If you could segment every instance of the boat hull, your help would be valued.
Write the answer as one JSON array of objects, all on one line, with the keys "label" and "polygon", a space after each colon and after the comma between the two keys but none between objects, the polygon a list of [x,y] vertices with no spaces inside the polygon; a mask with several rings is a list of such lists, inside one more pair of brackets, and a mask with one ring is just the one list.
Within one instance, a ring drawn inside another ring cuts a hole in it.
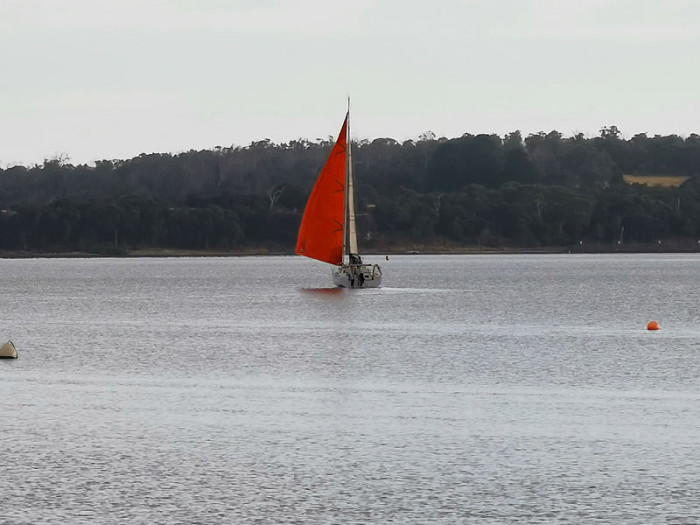
[{"label": "boat hull", "polygon": [[381,268],[376,264],[353,265],[347,264],[338,267],[333,270],[333,281],[336,286],[346,288],[377,288],[381,286],[382,276]]},{"label": "boat hull", "polygon": [[8,341],[0,347],[0,359],[15,359],[18,357],[16,348],[12,342]]}]

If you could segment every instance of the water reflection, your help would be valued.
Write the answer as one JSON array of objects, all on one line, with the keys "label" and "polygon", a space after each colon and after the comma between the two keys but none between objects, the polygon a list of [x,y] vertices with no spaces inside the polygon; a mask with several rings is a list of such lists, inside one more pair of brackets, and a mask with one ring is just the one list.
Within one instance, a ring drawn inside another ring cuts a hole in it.
[{"label": "water reflection", "polygon": [[344,288],[336,287],[329,287],[325,288],[301,288],[302,292],[310,295],[327,296],[336,296],[341,294],[344,292]]}]

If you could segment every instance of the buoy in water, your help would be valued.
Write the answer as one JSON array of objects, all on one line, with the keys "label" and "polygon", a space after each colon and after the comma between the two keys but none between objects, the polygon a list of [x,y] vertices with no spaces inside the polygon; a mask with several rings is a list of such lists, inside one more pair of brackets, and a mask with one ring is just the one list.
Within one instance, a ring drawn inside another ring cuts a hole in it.
[{"label": "buoy in water", "polygon": [[652,321],[649,322],[646,329],[654,331],[655,330],[659,330],[660,327],[658,322],[652,320]]},{"label": "buoy in water", "polygon": [[0,359],[15,359],[18,357],[16,349],[12,341],[8,341],[0,347]]}]

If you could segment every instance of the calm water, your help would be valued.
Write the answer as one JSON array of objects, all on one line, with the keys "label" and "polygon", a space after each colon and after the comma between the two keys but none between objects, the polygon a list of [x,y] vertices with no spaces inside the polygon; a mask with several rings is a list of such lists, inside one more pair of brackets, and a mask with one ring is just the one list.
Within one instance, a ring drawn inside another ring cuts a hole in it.
[{"label": "calm water", "polygon": [[[1,407],[0,524],[389,523],[699,523],[700,464],[700,257],[691,255],[499,256],[397,256],[384,263],[384,288],[377,290],[331,290],[330,271],[322,264],[296,257],[51,260],[0,260],[3,339],[13,339],[21,355],[17,361],[0,361]],[[651,318],[662,324],[659,333],[644,329]]]}]

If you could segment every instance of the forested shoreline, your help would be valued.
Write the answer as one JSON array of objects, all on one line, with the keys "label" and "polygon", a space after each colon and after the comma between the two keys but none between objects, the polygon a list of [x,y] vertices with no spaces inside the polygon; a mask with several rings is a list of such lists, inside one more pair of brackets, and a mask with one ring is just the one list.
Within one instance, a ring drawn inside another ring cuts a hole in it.
[{"label": "forested shoreline", "polygon": [[[615,126],[603,128],[598,137],[565,136],[555,131],[522,137],[518,131],[505,135],[470,135],[449,139],[426,133],[419,138],[401,143],[387,137],[353,143],[357,192],[357,207],[362,249],[367,252],[500,250],[635,251],[700,251],[700,136],[635,136],[623,139]],[[75,165],[60,156],[35,166],[14,166],[0,169],[0,251],[4,253],[70,253],[118,255],[157,250],[185,250],[206,253],[293,253],[297,232],[306,199],[332,145],[332,136],[325,140],[301,140],[280,144],[260,140],[245,147],[225,147],[174,154],[144,154],[128,160],[102,160],[93,166]],[[682,184],[654,186],[625,182],[628,175],[653,176],[652,182],[666,185],[667,177],[683,177]]]}]

